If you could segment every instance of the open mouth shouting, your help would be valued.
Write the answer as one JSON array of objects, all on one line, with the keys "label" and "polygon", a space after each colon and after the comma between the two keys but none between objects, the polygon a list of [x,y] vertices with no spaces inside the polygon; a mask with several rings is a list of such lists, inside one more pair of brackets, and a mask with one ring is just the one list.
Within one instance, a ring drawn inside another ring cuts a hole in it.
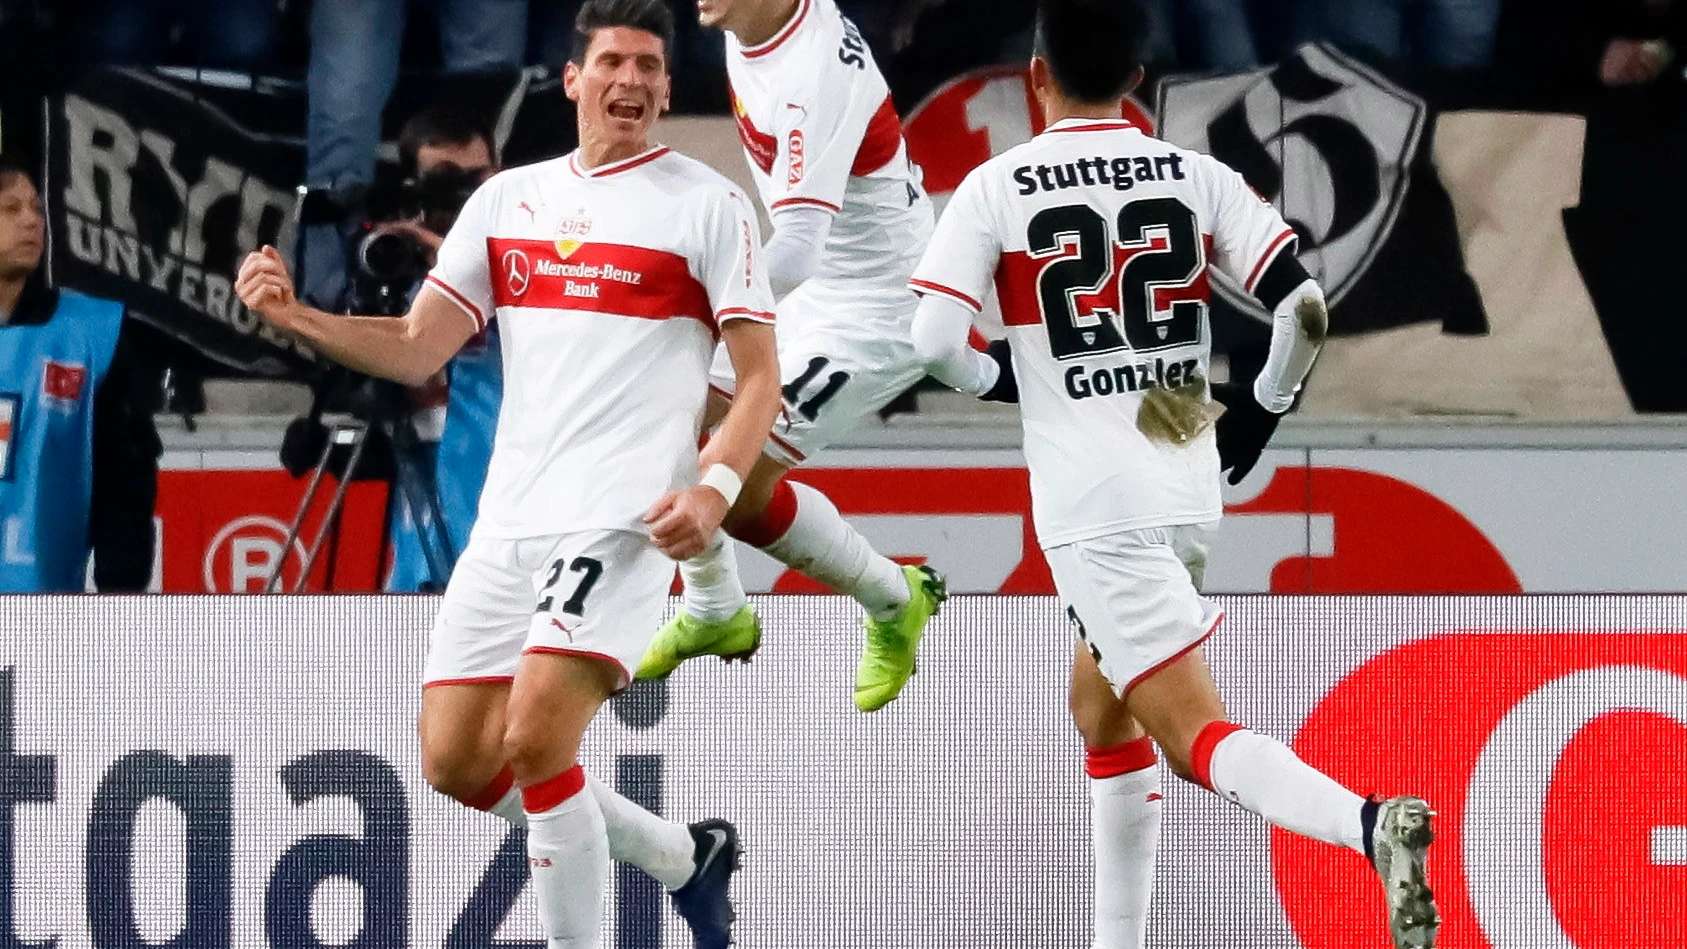
[{"label": "open mouth shouting", "polygon": [[643,101],[625,97],[617,97],[609,101],[606,111],[611,118],[636,123],[644,119],[650,107]]}]

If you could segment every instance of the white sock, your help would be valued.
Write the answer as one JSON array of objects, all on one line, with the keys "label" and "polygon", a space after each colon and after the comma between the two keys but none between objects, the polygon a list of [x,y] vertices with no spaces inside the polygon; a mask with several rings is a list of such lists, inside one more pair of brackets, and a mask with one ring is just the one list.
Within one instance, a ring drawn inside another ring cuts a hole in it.
[{"label": "white sock", "polygon": [[739,576],[737,557],[729,537],[722,531],[717,531],[710,543],[701,554],[680,563],[679,569],[684,585],[684,610],[693,617],[706,622],[723,622],[732,618],[747,602],[747,596]]},{"label": "white sock", "polygon": [[820,492],[804,484],[786,481],[796,497],[796,514],[791,526],[774,542],[763,548],[767,553],[801,573],[857,600],[875,619],[888,620],[909,601],[908,584],[899,565],[874,551],[864,537],[844,520],[833,503]]},{"label": "white sock", "polygon": [[[1303,762],[1290,748],[1273,738],[1242,728],[1217,739],[1211,748],[1206,770],[1211,788],[1220,795],[1263,818],[1275,826],[1306,836],[1365,853],[1361,813],[1366,800]],[[1196,773],[1201,774],[1201,744],[1216,729],[1234,728],[1223,723],[1213,723],[1196,739]]]},{"label": "white sock", "polygon": [[528,813],[528,850],[533,890],[548,949],[601,949],[602,907],[610,865],[604,819],[594,794],[585,791],[582,775],[572,777],[580,785],[560,801],[551,804],[552,790],[580,769],[576,768],[523,791]]},{"label": "white sock", "polygon": [[1148,911],[1152,894],[1162,806],[1157,767],[1091,781],[1095,883],[1095,949],[1144,949]]},{"label": "white sock", "polygon": [[588,777],[588,789],[596,799],[605,824],[610,858],[619,862],[629,863],[644,870],[670,890],[682,887],[693,876],[696,845],[687,826],[667,820],[643,808],[593,777]]},{"label": "white sock", "polygon": [[[689,881],[695,869],[695,844],[686,825],[669,821],[643,808],[593,777],[587,775],[588,789],[596,799],[604,822],[611,860],[630,864],[644,870],[670,890],[677,889]],[[517,827],[527,828],[529,823],[520,790],[513,787],[486,811]]]},{"label": "white sock", "polygon": [[524,828],[528,826],[528,816],[524,808],[520,790],[512,787],[499,801],[486,811],[503,819],[514,826]]}]

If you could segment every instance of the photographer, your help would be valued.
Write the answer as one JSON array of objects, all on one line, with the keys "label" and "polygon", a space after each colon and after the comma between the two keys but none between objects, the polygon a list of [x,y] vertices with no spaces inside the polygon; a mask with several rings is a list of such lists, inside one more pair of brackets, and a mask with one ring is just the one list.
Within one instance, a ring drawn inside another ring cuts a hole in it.
[{"label": "photographer", "polygon": [[[489,459],[503,385],[496,322],[465,346],[433,384],[411,391],[415,409],[395,434],[396,465],[391,512],[392,571],[385,586],[392,592],[441,591],[457,555],[468,541]],[[406,181],[402,217],[375,225],[363,243],[352,295],[378,301],[393,280],[403,280],[405,302],[414,292],[467,196],[498,169],[491,131],[469,111],[438,105],[414,116],[404,125],[399,144]],[[376,274],[370,272],[409,259],[417,269]]]}]

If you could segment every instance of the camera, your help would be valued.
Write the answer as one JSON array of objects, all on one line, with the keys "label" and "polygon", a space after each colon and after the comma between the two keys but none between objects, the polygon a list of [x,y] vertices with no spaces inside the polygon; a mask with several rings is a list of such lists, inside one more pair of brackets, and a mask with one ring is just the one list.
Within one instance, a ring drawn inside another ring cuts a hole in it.
[{"label": "camera", "polygon": [[411,294],[432,266],[432,252],[413,237],[411,231],[415,225],[443,237],[482,179],[481,173],[448,164],[389,188],[371,187],[363,197],[364,218],[349,246],[350,297],[347,304],[351,312],[372,315],[400,315],[407,311]]}]

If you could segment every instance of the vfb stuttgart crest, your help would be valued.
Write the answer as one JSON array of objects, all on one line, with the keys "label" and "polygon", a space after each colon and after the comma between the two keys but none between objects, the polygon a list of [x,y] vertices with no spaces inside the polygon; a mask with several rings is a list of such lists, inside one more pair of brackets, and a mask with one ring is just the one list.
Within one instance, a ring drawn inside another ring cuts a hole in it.
[{"label": "vfb stuttgart crest", "polygon": [[555,247],[561,259],[566,260],[585,243],[592,228],[592,220],[586,213],[585,208],[579,208],[573,215],[565,217],[559,224],[555,236]]},{"label": "vfb stuttgart crest", "polygon": [[[1427,114],[1426,102],[1330,47],[1310,44],[1274,67],[1225,77],[1171,77],[1161,81],[1159,103],[1161,136],[1172,143],[1208,153],[1240,172],[1259,195],[1276,205],[1299,236],[1299,259],[1324,287],[1333,306],[1361,278],[1392,231],[1407,191],[1411,164],[1417,155]],[[1233,305],[1258,315],[1263,313],[1251,297],[1219,279],[1220,290]]]}]

